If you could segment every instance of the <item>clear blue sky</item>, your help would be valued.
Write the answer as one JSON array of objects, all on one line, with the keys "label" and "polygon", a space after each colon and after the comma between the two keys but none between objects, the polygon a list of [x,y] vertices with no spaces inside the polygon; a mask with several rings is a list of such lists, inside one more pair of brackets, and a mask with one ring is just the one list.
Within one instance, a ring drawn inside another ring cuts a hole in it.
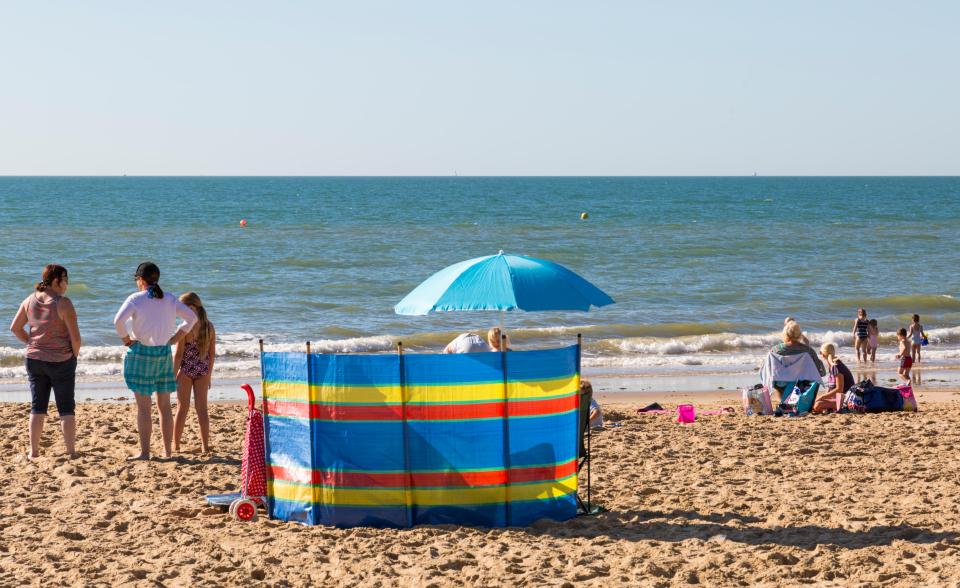
[{"label": "clear blue sky", "polygon": [[448,175],[555,175],[960,174],[960,3],[848,1],[476,2],[262,2],[180,1],[0,2],[0,174]]}]

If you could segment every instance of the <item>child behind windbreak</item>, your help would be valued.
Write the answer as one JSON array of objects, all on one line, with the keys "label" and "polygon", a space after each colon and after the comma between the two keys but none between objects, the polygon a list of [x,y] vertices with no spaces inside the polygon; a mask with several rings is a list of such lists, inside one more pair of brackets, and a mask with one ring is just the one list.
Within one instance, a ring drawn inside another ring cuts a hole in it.
[{"label": "child behind windbreak", "polygon": [[914,314],[912,317],[912,322],[908,331],[908,336],[911,340],[912,346],[912,358],[914,362],[919,363],[921,360],[921,348],[923,340],[926,336],[922,326],[919,322],[920,318],[918,314]]},{"label": "child behind windbreak", "polygon": [[907,337],[907,329],[901,328],[897,331],[897,335],[899,342],[899,352],[895,357],[900,360],[900,364],[898,368],[898,375],[908,382],[910,381],[910,371],[913,364],[911,353],[912,343]]},{"label": "child behind windbreak", "polygon": [[870,361],[875,363],[876,359],[876,353],[878,348],[879,332],[878,323],[876,319],[870,319],[869,323],[868,340],[868,349],[870,353]]}]

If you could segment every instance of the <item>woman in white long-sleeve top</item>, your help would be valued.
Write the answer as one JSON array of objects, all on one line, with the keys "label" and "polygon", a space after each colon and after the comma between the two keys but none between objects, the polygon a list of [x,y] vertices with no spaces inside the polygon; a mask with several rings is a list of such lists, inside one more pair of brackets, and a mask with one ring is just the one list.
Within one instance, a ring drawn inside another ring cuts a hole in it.
[{"label": "woman in white long-sleeve top", "polygon": [[[165,295],[159,284],[160,270],[153,262],[144,262],[139,265],[135,274],[138,291],[127,298],[114,318],[116,330],[128,348],[124,361],[124,377],[126,385],[134,394],[137,405],[137,423],[140,441],[140,454],[130,459],[150,459],[150,440],[152,432],[151,397],[156,392],[165,457],[170,457],[173,434],[173,419],[169,395],[177,390],[171,347],[189,333],[198,320],[196,314],[175,296]],[[177,328],[177,317],[185,321]]]}]

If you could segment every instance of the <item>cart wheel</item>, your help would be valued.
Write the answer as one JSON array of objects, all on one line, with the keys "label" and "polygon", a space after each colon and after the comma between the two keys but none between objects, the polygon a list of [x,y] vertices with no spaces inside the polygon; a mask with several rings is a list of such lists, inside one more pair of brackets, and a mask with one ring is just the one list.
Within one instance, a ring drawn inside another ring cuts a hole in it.
[{"label": "cart wheel", "polygon": [[251,500],[247,499],[243,499],[236,502],[236,506],[234,510],[234,516],[237,520],[244,521],[254,521],[257,517],[257,505]]}]

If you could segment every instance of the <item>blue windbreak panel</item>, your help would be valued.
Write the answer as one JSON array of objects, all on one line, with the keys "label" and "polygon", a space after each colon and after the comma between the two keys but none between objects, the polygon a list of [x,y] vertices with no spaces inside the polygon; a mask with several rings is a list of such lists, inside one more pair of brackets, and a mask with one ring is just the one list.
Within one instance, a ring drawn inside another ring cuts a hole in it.
[{"label": "blue windbreak panel", "polygon": [[503,382],[503,378],[501,364],[502,360],[500,353],[485,352],[479,353],[441,355],[433,354],[409,354],[404,356],[405,376],[407,385],[420,384],[438,385],[465,383]]},{"label": "blue windbreak panel", "polygon": [[310,422],[306,419],[272,416],[268,416],[265,420],[265,435],[268,441],[267,463],[285,467],[311,468],[310,452],[304,448],[310,448]]},{"label": "blue windbreak panel", "polygon": [[307,382],[307,367],[306,354],[290,352],[264,352],[261,359],[262,364],[263,380],[270,382]]},{"label": "blue windbreak panel", "polygon": [[564,414],[539,417],[509,418],[509,429],[510,463],[511,467],[531,466],[544,464],[565,463],[577,457],[577,439],[578,413],[574,411]]},{"label": "blue windbreak panel", "polygon": [[312,384],[326,386],[359,386],[392,385],[399,384],[400,377],[399,370],[399,357],[395,355],[332,355],[312,354],[310,367]]},{"label": "blue windbreak panel", "polygon": [[503,419],[469,421],[467,426],[461,421],[412,421],[408,423],[410,467],[413,471],[448,471],[504,468]]},{"label": "blue windbreak panel", "polygon": [[510,526],[528,526],[539,519],[546,518],[560,521],[574,518],[577,512],[576,493],[571,493],[555,498],[543,500],[510,503]]},{"label": "blue windbreak panel", "polygon": [[342,421],[338,422],[318,421],[314,423],[315,433],[313,449],[316,454],[316,467],[325,470],[347,470],[377,472],[386,471],[405,471],[402,421],[374,422],[358,422]]},{"label": "blue windbreak panel", "polygon": [[564,348],[507,353],[507,369],[509,381],[539,380],[559,378],[577,373],[577,345]]}]

